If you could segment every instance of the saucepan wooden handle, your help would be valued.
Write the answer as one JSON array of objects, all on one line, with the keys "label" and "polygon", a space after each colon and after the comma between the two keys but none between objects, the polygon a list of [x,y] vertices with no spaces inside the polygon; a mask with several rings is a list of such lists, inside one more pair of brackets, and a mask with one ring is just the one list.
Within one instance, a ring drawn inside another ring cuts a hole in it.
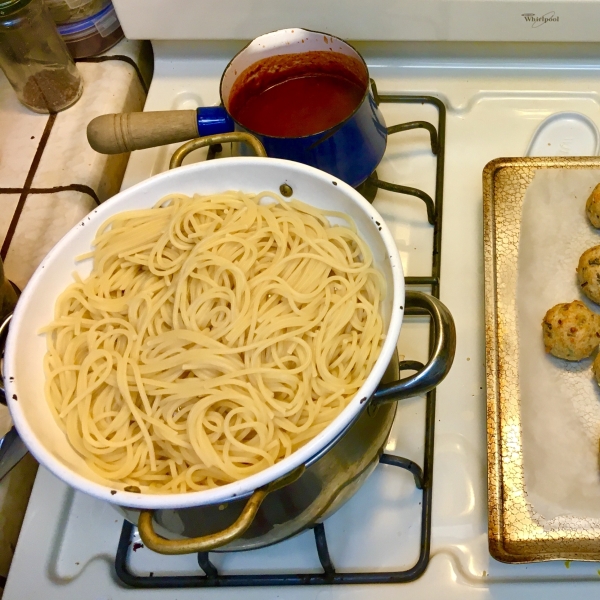
[{"label": "saucepan wooden handle", "polygon": [[197,116],[195,110],[176,110],[168,111],[107,114],[94,118],[89,124],[87,130],[88,141],[93,149],[100,153],[107,154],[115,154],[167,144],[189,140],[198,136]]}]

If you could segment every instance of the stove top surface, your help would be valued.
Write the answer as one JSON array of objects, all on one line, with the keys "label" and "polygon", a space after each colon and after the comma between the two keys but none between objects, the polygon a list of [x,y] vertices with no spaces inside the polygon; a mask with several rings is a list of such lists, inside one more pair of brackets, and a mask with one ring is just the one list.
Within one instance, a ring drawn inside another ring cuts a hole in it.
[{"label": "stove top surface", "polygon": [[[453,368],[437,392],[431,563],[422,578],[410,583],[377,586],[346,586],[238,589],[234,592],[244,598],[329,599],[382,597],[430,598],[437,593],[446,598],[587,597],[597,592],[600,579],[596,563],[505,565],[492,560],[487,550],[487,509],[481,171],[487,162],[499,156],[523,155],[538,125],[553,112],[576,111],[600,124],[600,96],[596,90],[600,67],[574,63],[504,62],[477,60],[446,61],[443,57],[405,60],[366,56],[370,71],[381,93],[430,94],[441,98],[447,107],[446,156],[440,297],[454,315],[457,329],[457,350]],[[73,491],[40,468],[5,592],[5,598],[154,598],[231,597],[230,589],[130,590],[117,583],[113,564],[123,521],[112,507]],[[410,568],[418,558],[421,497],[409,472],[394,473],[392,468],[381,464],[357,494],[325,523],[330,554],[337,570],[382,571]],[[217,82],[228,58],[217,54],[195,60],[163,52],[158,44],[155,73],[145,110],[180,109],[215,103],[218,98]],[[393,232],[407,276],[430,276],[433,235],[422,200],[381,190],[373,203]],[[210,554],[214,566],[228,573],[264,573],[267,562],[269,572],[322,571],[311,530],[278,545],[246,553]],[[435,196],[435,160],[425,131],[415,130],[391,137],[385,157],[377,171],[379,178],[422,189]],[[425,402],[421,397],[402,402],[385,451],[422,463]],[[142,575],[198,574],[197,557],[161,557],[147,550],[134,537],[128,558],[132,572]],[[165,169],[176,145],[140,151],[131,155],[124,188]],[[408,359],[427,360],[427,319],[407,319],[402,329],[398,351]],[[430,105],[382,105],[387,125],[416,120],[437,121],[437,110]],[[201,151],[187,160],[203,160]]]}]

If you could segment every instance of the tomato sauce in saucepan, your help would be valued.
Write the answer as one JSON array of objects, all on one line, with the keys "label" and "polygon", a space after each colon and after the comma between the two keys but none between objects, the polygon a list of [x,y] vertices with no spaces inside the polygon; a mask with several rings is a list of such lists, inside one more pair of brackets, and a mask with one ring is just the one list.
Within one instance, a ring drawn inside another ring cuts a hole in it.
[{"label": "tomato sauce in saucepan", "polygon": [[244,71],[238,78],[232,88],[228,109],[233,118],[245,128],[260,134],[277,137],[301,137],[325,131],[342,122],[354,112],[364,97],[367,83],[363,65],[357,59],[335,52],[314,51],[310,52],[277,56],[259,61]]}]

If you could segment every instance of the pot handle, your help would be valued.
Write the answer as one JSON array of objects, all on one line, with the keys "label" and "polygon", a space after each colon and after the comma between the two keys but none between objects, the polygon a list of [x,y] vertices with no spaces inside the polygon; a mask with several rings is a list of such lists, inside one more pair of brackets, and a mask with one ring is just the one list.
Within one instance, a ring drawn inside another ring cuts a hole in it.
[{"label": "pot handle", "polygon": [[233,541],[241,536],[251,525],[263,501],[268,494],[295,482],[303,473],[306,468],[302,465],[293,471],[253,492],[237,520],[229,527],[219,532],[201,537],[172,540],[164,538],[155,532],[153,528],[153,510],[141,510],[138,521],[138,529],[142,542],[150,549],[158,553],[168,555],[177,555],[210,551]]},{"label": "pot handle", "polygon": [[456,345],[456,332],[453,318],[450,312],[442,302],[433,296],[418,291],[407,291],[405,302],[405,314],[418,314],[415,309],[425,310],[431,315],[435,335],[432,353],[426,365],[412,375],[394,382],[380,386],[373,395],[371,402],[375,405],[398,400],[426,393],[434,388],[445,378],[453,363]]},{"label": "pot handle", "polygon": [[244,142],[250,145],[253,149],[256,155],[260,157],[267,157],[267,153],[259,139],[249,133],[241,132],[229,132],[231,133],[216,134],[191,140],[177,149],[172,156],[169,167],[170,170],[180,166],[187,155],[193,151],[200,148],[212,145],[233,142]]}]

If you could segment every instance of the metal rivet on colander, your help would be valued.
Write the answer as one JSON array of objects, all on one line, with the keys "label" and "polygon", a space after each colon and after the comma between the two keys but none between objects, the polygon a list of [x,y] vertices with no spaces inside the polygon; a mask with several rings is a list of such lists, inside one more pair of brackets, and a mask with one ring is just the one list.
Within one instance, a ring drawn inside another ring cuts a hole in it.
[{"label": "metal rivet on colander", "polygon": [[293,193],[293,189],[287,184],[282,184],[279,189],[281,194],[285,197],[291,197]]}]

